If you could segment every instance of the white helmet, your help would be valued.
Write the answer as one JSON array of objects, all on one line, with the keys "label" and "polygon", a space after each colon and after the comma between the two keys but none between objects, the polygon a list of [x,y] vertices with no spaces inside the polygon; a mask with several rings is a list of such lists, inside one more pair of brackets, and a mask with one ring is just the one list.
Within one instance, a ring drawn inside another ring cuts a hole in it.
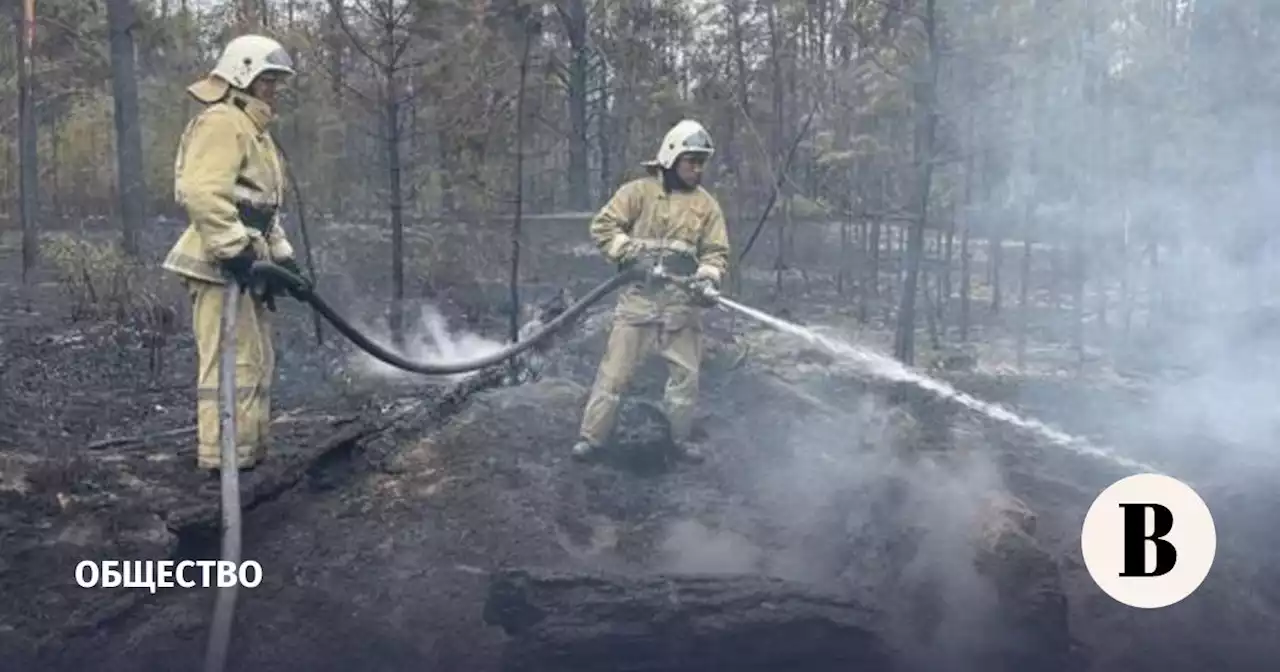
[{"label": "white helmet", "polygon": [[685,153],[698,153],[709,159],[714,153],[714,146],[710,135],[699,122],[687,119],[679,122],[667,132],[657,153],[656,159],[644,163],[650,166],[660,166],[665,169],[669,169],[674,166],[679,156]]},{"label": "white helmet", "polygon": [[290,75],[295,74],[292,60],[283,46],[275,40],[263,36],[250,34],[234,38],[227,44],[211,74],[220,77],[236,88],[245,89],[263,72],[278,72]]}]

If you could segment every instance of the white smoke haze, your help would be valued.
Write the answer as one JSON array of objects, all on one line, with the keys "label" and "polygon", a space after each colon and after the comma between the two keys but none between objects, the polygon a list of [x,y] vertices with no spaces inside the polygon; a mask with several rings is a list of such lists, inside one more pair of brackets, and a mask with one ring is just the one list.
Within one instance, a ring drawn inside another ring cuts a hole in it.
[{"label": "white smoke haze", "polygon": [[[989,363],[992,341],[1013,341],[1021,317],[1027,317],[1028,366],[1007,380],[982,378],[1011,393],[1010,414],[977,398],[947,420],[954,443],[943,455],[921,455],[913,422],[869,401],[820,395],[829,406],[856,405],[846,418],[796,420],[777,457],[756,444],[771,440],[743,429],[725,449],[753,475],[753,504],[782,533],[687,519],[669,527],[664,546],[671,568],[739,571],[748,566],[802,580],[866,585],[883,592],[876,604],[911,602],[911,587],[932,586],[947,611],[936,635],[943,649],[981,626],[992,588],[975,571],[973,538],[992,494],[1006,491],[995,451],[969,429],[967,417],[981,412],[1022,428],[1003,445],[1036,473],[1007,473],[1048,529],[1041,540],[1073,577],[1072,628],[1115,665],[1096,669],[1140,669],[1142,656],[1175,650],[1159,669],[1244,669],[1225,662],[1233,649],[1277,650],[1275,643],[1223,625],[1258,615],[1273,631],[1280,608],[1280,542],[1273,519],[1280,505],[1280,235],[1280,143],[1275,112],[1276,30],[1280,23],[1274,0],[1046,3],[1033,31],[1009,28],[1000,17],[1028,3],[937,3],[946,16],[941,133],[950,142],[935,176],[931,226],[946,225],[952,211],[973,239],[972,335],[980,363]],[[1189,482],[1206,498],[1218,527],[1219,560],[1201,590],[1235,606],[1217,608],[1206,594],[1162,614],[1122,615],[1104,594],[1075,590],[1090,583],[1077,563],[1079,520],[1065,510],[1084,509],[1113,475],[1156,470]],[[908,382],[944,395],[948,388],[864,356],[863,376]],[[1001,241],[1000,311],[991,312],[987,252]],[[1032,238],[1030,312],[1019,309],[1023,242]],[[1078,325],[1090,358],[1077,378],[1072,339]],[[1026,371],[1054,365],[1063,373],[1047,385]],[[956,300],[941,340],[955,345]],[[1048,301],[1051,258],[1055,263],[1055,306]],[[1252,609],[1242,595],[1258,596],[1270,611]],[[1076,277],[1084,280],[1084,303],[1075,305]],[[1086,432],[1100,437],[1093,447],[1073,438]],[[744,416],[738,422],[761,430],[763,423]],[[777,409],[756,408],[744,415],[778,414]],[[1119,379],[1138,396],[1109,387]],[[996,59],[990,46],[1008,41]],[[1036,401],[1037,413],[1016,408]]]},{"label": "white smoke haze", "polygon": [[913,641],[918,649],[910,654],[927,670],[932,661],[946,661],[987,640],[980,633],[995,606],[995,587],[977,572],[978,541],[994,497],[1005,491],[993,457],[976,433],[951,432],[952,450],[935,453],[920,450],[923,430],[906,411],[883,404],[870,394],[841,402],[846,412],[793,417],[785,440],[772,454],[746,451],[757,458],[746,467],[746,497],[763,522],[756,530],[717,529],[692,518],[670,523],[661,546],[664,571],[719,574],[758,573],[848,592],[891,613],[890,628],[899,641]]},{"label": "white smoke haze", "polygon": [[750,574],[758,571],[763,552],[761,548],[744,535],[731,530],[712,529],[697,519],[680,519],[669,524],[665,531],[665,537],[658,550],[666,557],[662,569],[669,572],[687,574]]},{"label": "white smoke haze", "polygon": [[[1121,302],[1109,300],[1108,331],[1096,327],[1098,277],[1117,295],[1121,272],[1108,250],[1087,248],[1097,273],[1086,287],[1085,346],[1102,347],[1111,355],[1098,365],[1112,366],[1144,388],[1145,403],[1131,404],[1093,378],[1112,379],[1096,368],[1062,388],[1069,391],[1058,403],[1046,402],[1045,417],[1017,410],[1018,400],[1001,408],[977,399],[954,399],[969,409],[1022,429],[1027,452],[1056,449],[1072,459],[1056,460],[1048,478],[1082,486],[1088,498],[1100,461],[1133,473],[1158,470],[1192,483],[1213,510],[1219,533],[1219,568],[1202,589],[1222,595],[1248,588],[1276,597],[1276,537],[1262,515],[1274,515],[1280,463],[1275,447],[1280,441],[1280,263],[1267,231],[1280,221],[1280,180],[1267,161],[1239,157],[1254,169],[1238,181],[1178,189],[1149,180],[1127,184],[1128,199],[1083,203],[1080,210],[1111,221],[1132,220],[1134,234],[1127,252],[1130,290],[1133,295],[1131,333],[1123,334]],[[665,546],[672,568],[745,571],[744,566],[794,579],[870,589],[869,604],[898,605],[898,626],[906,633],[933,618],[939,625],[926,640],[933,656],[962,655],[963,646],[982,642],[982,628],[996,615],[993,585],[977,572],[975,538],[994,495],[1006,491],[994,454],[977,434],[968,434],[964,411],[948,420],[955,445],[943,456],[919,455],[919,429],[903,411],[832,395],[818,395],[828,406],[854,407],[846,418],[796,421],[786,443],[787,459],[764,459],[753,467],[758,503],[773,524],[788,531],[782,544],[766,544],[738,530],[712,530],[687,520],[669,528]],[[902,381],[947,397],[951,388],[869,353],[824,329],[822,334],[781,327],[795,335],[792,346],[815,345],[858,367],[866,377]],[[1234,614],[1203,607],[1177,634],[1188,648],[1212,645],[1215,624],[1230,622]],[[1016,318],[1020,230],[1010,228],[1003,267],[1005,311]],[[905,606],[927,592],[944,610],[927,616]],[[1109,627],[1083,615],[1076,635],[1089,636]],[[1076,595],[1075,614],[1095,614],[1094,596]],[[1048,519],[1062,516],[1052,505],[1027,500],[1035,513]],[[1059,347],[1070,342],[1069,321],[1048,334]],[[1045,325],[1033,324],[1029,350],[1044,346]],[[1076,435],[1101,426],[1105,438],[1091,446]],[[1064,283],[1057,319],[1070,315],[1070,287]],[[1079,552],[1069,537],[1051,550],[1061,556]],[[1157,253],[1144,246],[1152,229],[1163,231]],[[1041,223],[1070,232],[1071,216]],[[1126,630],[1141,646],[1154,646],[1147,633]],[[1078,521],[1056,520],[1067,536]],[[1036,266],[1044,266],[1045,250],[1036,249]],[[1104,401],[1087,407],[1080,402],[1096,395]],[[1251,639],[1244,646],[1264,647],[1266,643]]]},{"label": "white smoke haze", "polygon": [[[486,356],[502,349],[506,344],[469,331],[451,329],[447,318],[433,305],[424,305],[420,309],[417,321],[406,323],[405,350],[399,355],[413,360],[446,363],[455,363]],[[358,378],[389,382],[405,382],[424,379],[424,375],[399,369],[359,349],[354,349],[348,360],[350,372]],[[354,324],[356,328],[387,349],[395,352],[389,328],[384,319],[375,324]],[[473,376],[474,371],[431,378],[455,382]]]},{"label": "white smoke haze", "polygon": [[[1160,245],[1158,265],[1136,261],[1153,253],[1138,244],[1129,250],[1132,290],[1136,292],[1132,330],[1125,344],[1116,303],[1111,304],[1112,365],[1139,380],[1147,401],[1132,406],[1085,374],[1059,405],[1069,421],[1061,422],[958,397],[962,406],[1023,429],[1028,452],[1048,445],[1068,451],[1049,478],[1085,485],[1095,482],[1100,460],[1134,473],[1158,470],[1187,481],[1205,497],[1219,525],[1219,568],[1202,589],[1222,595],[1246,589],[1277,597],[1276,537],[1261,516],[1274,515],[1280,463],[1275,447],[1280,439],[1280,262],[1265,230],[1280,221],[1279,181],[1258,178],[1258,169],[1271,163],[1254,161],[1255,171],[1237,184],[1175,190],[1155,183],[1130,185],[1131,203],[1098,202],[1086,210],[1117,219],[1132,209],[1135,221],[1171,229]],[[948,421],[954,444],[944,455],[920,454],[920,429],[903,411],[881,407],[866,397],[845,418],[798,422],[787,442],[788,458],[755,465],[756,483],[766,516],[789,531],[782,546],[746,545],[732,533],[703,531],[690,522],[673,526],[665,542],[674,567],[739,567],[748,561],[760,571],[806,581],[871,590],[868,603],[895,606],[902,633],[937,623],[922,643],[924,658],[943,661],[984,640],[981,632],[996,614],[994,586],[977,572],[975,538],[994,496],[1006,490],[992,450],[967,430],[963,412]],[[943,396],[952,396],[948,385],[917,375],[844,341],[790,329],[798,338],[858,364],[864,376],[905,382]],[[1207,606],[1181,624],[1176,636],[1190,650],[1217,641],[1236,614],[1257,613],[1243,602],[1220,613]],[[1094,446],[1075,438],[1080,425],[1105,427],[1106,442]],[[1069,410],[1094,393],[1107,400],[1083,418]],[[942,613],[924,614],[907,606],[919,597],[941,606]],[[1108,626],[1085,616],[1077,635],[1096,634]],[[1092,596],[1076,595],[1076,613],[1093,613]],[[1136,646],[1155,646],[1146,632],[1126,630]],[[1005,261],[1006,275],[1020,263],[1021,249]],[[1061,513],[1042,503],[1035,513],[1051,519]],[[1061,555],[1078,553],[1069,540],[1052,551]],[[1263,648],[1268,643],[1243,636],[1241,647]],[[1096,345],[1102,335],[1086,321],[1087,339]],[[1016,315],[1016,293],[1006,286],[1006,303]],[[821,401],[834,406],[852,403],[826,394]],[[1060,343],[1070,342],[1066,330],[1051,335]],[[1182,663],[1198,665],[1210,659],[1191,657]],[[1232,195],[1228,203],[1213,198],[1223,192]],[[1079,521],[1056,521],[1064,529]]]},{"label": "white smoke haze", "polygon": [[1169,465],[1171,473],[1194,484],[1206,481],[1249,488],[1259,485],[1258,478],[1272,478],[1280,462],[1274,448],[1280,433],[1280,315],[1276,309],[1280,279],[1280,269],[1270,237],[1249,232],[1273,227],[1280,216],[1280,197],[1269,161],[1254,159],[1254,169],[1238,183],[1219,187],[1229,196],[1228,202],[1210,201],[1207,184],[1205,193],[1161,194],[1166,203],[1160,212],[1177,211],[1179,218],[1204,225],[1179,226],[1181,241],[1161,251],[1160,268],[1146,280],[1160,292],[1153,300],[1164,307],[1165,317],[1140,326],[1141,344],[1123,355],[1149,365],[1150,404],[1111,419],[1132,451]]}]

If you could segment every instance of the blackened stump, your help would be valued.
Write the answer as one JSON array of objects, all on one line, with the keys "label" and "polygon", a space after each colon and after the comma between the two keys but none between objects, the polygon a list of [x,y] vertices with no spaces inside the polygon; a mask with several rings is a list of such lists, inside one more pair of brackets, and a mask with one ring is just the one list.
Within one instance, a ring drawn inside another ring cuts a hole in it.
[{"label": "blackened stump", "polygon": [[848,599],[823,594],[796,583],[761,576],[628,576],[513,569],[497,573],[492,579],[484,612],[485,622],[502,627],[511,638],[503,654],[503,670],[510,672],[576,671],[689,672],[710,670],[824,672],[886,671],[895,669],[893,653],[877,632],[880,614]]}]

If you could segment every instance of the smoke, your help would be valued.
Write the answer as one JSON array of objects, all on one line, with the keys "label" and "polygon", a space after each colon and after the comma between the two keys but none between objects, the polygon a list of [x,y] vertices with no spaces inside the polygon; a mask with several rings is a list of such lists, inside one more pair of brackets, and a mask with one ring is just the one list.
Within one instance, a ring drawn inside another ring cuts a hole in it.
[{"label": "smoke", "polygon": [[775,560],[774,572],[798,580],[816,582],[832,579],[865,598],[868,603],[888,607],[895,635],[925,651],[946,651],[954,655],[957,644],[977,642],[975,628],[983,622],[981,605],[992,601],[991,586],[976,572],[977,546],[985,503],[1003,487],[989,451],[966,450],[963,438],[943,453],[929,443],[937,438],[950,442],[957,436],[935,437],[913,415],[864,395],[850,415],[825,422],[810,422],[790,435],[788,460],[757,475],[758,485],[772,495],[774,515],[790,523],[793,538],[806,539],[807,543],[793,544]]},{"label": "smoke", "polygon": [[[1280,193],[1273,188],[1279,178],[1273,156],[1265,151],[1247,156],[1228,146],[1214,151],[1213,161],[1240,166],[1229,180],[1175,190],[1156,182],[1136,183],[1127,202],[1097,204],[1103,213],[1125,211],[1132,221],[1136,238],[1146,239],[1159,230],[1160,249],[1143,248],[1131,251],[1128,263],[1134,304],[1138,306],[1129,331],[1120,324],[1112,326],[1108,343],[1115,369],[1137,375],[1147,398],[1140,406],[1115,406],[1110,416],[1088,419],[1110,429],[1113,441],[1129,456],[1152,462],[1199,488],[1206,485],[1228,489],[1251,489],[1261,486],[1259,479],[1273,479],[1278,465],[1273,448],[1280,432],[1280,310],[1274,289],[1280,286],[1280,266],[1277,262],[1274,223],[1280,214]],[[1088,331],[1090,339],[1099,339],[1099,330]]]},{"label": "smoke", "polygon": [[[405,349],[398,353],[411,360],[452,363],[485,356],[504,348],[505,344],[471,332],[451,330],[447,319],[435,306],[427,305],[421,307],[417,322],[406,325]],[[361,350],[357,350],[349,357],[349,369],[355,377],[388,382],[403,382],[422,379],[421,374],[401,370],[386,363]],[[384,320],[376,325],[356,327],[375,341],[394,352],[389,328]],[[467,378],[474,373],[460,373],[439,378],[453,382]]]},{"label": "smoke", "polygon": [[[1082,101],[1058,100],[1037,121],[1059,128],[1090,129],[1080,142],[1045,143],[1039,148],[1070,171],[1017,164],[999,181],[1035,183],[1039,188],[1023,194],[1032,205],[1072,202],[1072,216],[1042,216],[1025,223],[1040,241],[1054,244],[1068,256],[1074,244],[1083,248],[1085,291],[1082,321],[1072,315],[1072,268],[1058,275],[1066,294],[1058,305],[1031,315],[1031,346],[1067,346],[1079,327],[1086,347],[1098,349],[1105,358],[1087,365],[1084,379],[1061,385],[1061,394],[1030,393],[1049,420],[1069,431],[1095,430],[1119,454],[1148,463],[1192,485],[1208,504],[1217,526],[1219,550],[1212,576],[1180,614],[1178,626],[1159,633],[1176,648],[1156,640],[1154,631],[1105,613],[1105,596],[1070,594],[1074,610],[1091,615],[1072,624],[1088,645],[1119,668],[1138,665],[1136,650],[1176,649],[1174,668],[1228,668],[1220,641],[1231,638],[1235,649],[1274,647],[1274,640],[1243,633],[1233,623],[1267,623],[1273,632],[1280,594],[1269,588],[1280,582],[1274,514],[1280,463],[1274,448],[1280,436],[1280,320],[1276,222],[1280,220],[1280,174],[1274,125],[1257,117],[1258,107],[1243,104],[1258,83],[1239,66],[1256,58],[1240,40],[1205,34],[1178,66],[1196,73],[1176,95],[1185,107],[1167,120],[1157,121],[1138,106],[1099,125],[1096,107]],[[1106,485],[1082,460],[1078,471],[1065,461],[1046,476],[1080,488],[1079,500],[1055,508],[1052,501],[1027,501],[1040,514],[1066,532],[1053,549],[1062,555],[1077,554],[1079,522],[1061,512],[1089,505],[1088,498]],[[1021,251],[1003,260],[1004,294],[1016,320]],[[1042,310],[1050,255],[1037,249],[1031,299]],[[986,226],[1005,205],[997,194],[971,207],[974,226]],[[1214,13],[1234,12],[1254,3],[1196,3],[1197,22]],[[1112,157],[1142,156],[1141,162],[1109,159],[1096,178],[1089,175],[1090,156],[1105,146]],[[978,130],[1000,145],[1016,146],[1017,134],[983,122]],[[1137,391],[1122,394],[1089,378],[1116,372]],[[1146,75],[1131,71],[1112,78],[1120,87],[1144,83]],[[1023,221],[1016,215],[1004,235],[1020,243]],[[1106,291],[1109,320],[1102,324],[1098,307],[1100,292]],[[1265,609],[1236,596],[1266,594]]]},{"label": "smoke", "polygon": [[746,574],[755,572],[762,556],[762,550],[746,536],[730,530],[714,530],[696,519],[680,519],[669,524],[663,541],[660,545],[660,550],[667,558],[666,570],[675,573],[704,574]]},{"label": "smoke", "polygon": [[[801,414],[770,408],[773,430],[747,422],[737,437],[743,476],[727,490],[749,493],[725,505],[733,510],[707,516],[734,522],[716,529],[694,518],[671,522],[662,543],[663,569],[677,572],[760,573],[839,591],[886,611],[885,634],[912,647],[911,657],[924,666],[946,660],[949,669],[990,634],[984,630],[996,598],[991,580],[979,574],[977,563],[991,502],[1005,491],[992,455],[974,438],[960,431],[934,437],[910,413],[866,395],[840,404],[847,412]],[[951,444],[947,450],[921,449],[939,437]]]},{"label": "smoke", "polygon": [[1195,265],[1209,281],[1204,284],[1230,284],[1238,287],[1221,291],[1206,288],[1220,299],[1214,313],[1198,319],[1189,317],[1163,329],[1165,337],[1154,353],[1174,373],[1152,381],[1149,403],[1122,421],[1121,428],[1134,445],[1163,459],[1184,473],[1195,472],[1195,479],[1207,476],[1206,468],[1219,478],[1238,479],[1257,477],[1257,467],[1276,465],[1273,447],[1280,434],[1280,366],[1277,362],[1274,317],[1237,304],[1254,281],[1223,282],[1234,269],[1208,270],[1215,265],[1201,261]]},{"label": "smoke", "polygon": [[[1141,311],[1128,335],[1116,335],[1115,368],[1135,373],[1143,390],[1141,403],[1113,406],[1088,421],[1108,430],[1110,442],[1128,455],[1155,464],[1169,474],[1189,483],[1205,500],[1215,518],[1218,551],[1212,577],[1198,590],[1197,600],[1162,637],[1181,643],[1169,652],[1186,668],[1246,668],[1231,662],[1230,654],[1245,658],[1248,651],[1276,651],[1274,640],[1261,633],[1245,632],[1244,622],[1274,632],[1280,595],[1271,588],[1280,580],[1274,519],[1280,462],[1275,450],[1280,434],[1280,315],[1276,305],[1280,266],[1276,262],[1274,225],[1280,215],[1275,172],[1269,160],[1253,160],[1229,148],[1215,149],[1213,160],[1249,166],[1248,175],[1227,183],[1191,185],[1177,194],[1153,184],[1135,210],[1165,231],[1155,261],[1147,250],[1130,261]],[[1098,621],[1081,623],[1081,634],[1096,650],[1153,650],[1160,646],[1152,633]],[[1235,638],[1234,654],[1217,644],[1227,637]],[[1257,601],[1236,599],[1241,593],[1263,596]]]},{"label": "smoke", "polygon": [[[1274,104],[1260,102],[1257,91],[1273,86],[1272,30],[1237,31],[1265,2],[1180,3],[1177,23],[1163,26],[1128,3],[1094,3],[1115,13],[1084,53],[1108,56],[1084,67],[1074,47],[1068,60],[1025,60],[1025,74],[991,88],[963,78],[948,78],[955,127],[971,124],[960,143],[984,164],[963,177],[982,185],[962,202],[965,230],[973,234],[975,296],[991,283],[989,244],[996,233],[1006,244],[1000,268],[1003,309],[975,318],[980,341],[1011,335],[1025,316],[1033,367],[1042,347],[1068,350],[1078,327],[1086,348],[1104,352],[1107,361],[1087,363],[1083,378],[1051,385],[1064,391],[1040,406],[1048,420],[1072,433],[1100,433],[1119,455],[1147,462],[1191,483],[1205,497],[1218,523],[1220,559],[1204,589],[1232,606],[1218,608],[1208,597],[1179,608],[1187,626],[1173,631],[1113,616],[1098,591],[1070,594],[1080,633],[1119,669],[1139,666],[1138,656],[1177,647],[1180,669],[1231,668],[1206,652],[1275,642],[1248,637],[1229,625],[1255,615],[1274,631],[1274,613],[1253,612],[1242,595],[1269,594],[1271,612],[1280,602],[1275,516],[1280,430],[1280,268],[1277,252],[1280,198]],[[764,523],[734,528],[760,550],[748,556],[755,566],[796,579],[863,587],[922,627],[930,618],[908,606],[920,586],[937,586],[934,604],[945,607],[934,642],[963,641],[969,605],[989,603],[992,591],[975,569],[971,533],[985,515],[984,498],[1004,489],[992,455],[954,423],[948,456],[918,455],[917,426],[866,400],[847,417],[821,421],[762,405],[741,416],[734,458],[746,462]],[[1078,554],[1079,520],[1072,517],[1115,469],[1097,469],[1092,456],[1066,457],[1011,476],[1030,507],[1059,533],[1043,537],[1060,556]],[[731,559],[738,553],[722,532],[692,533],[684,522],[670,531],[666,545],[675,565],[704,566],[703,558]],[[955,32],[986,45],[987,27],[1001,25],[978,12],[948,15]],[[1146,400],[1138,405],[1090,377],[1115,371],[1136,382]],[[1039,242],[1031,254],[1030,312],[1019,311],[1023,237]],[[1149,49],[1148,32],[1186,42],[1173,53]],[[1083,306],[1072,306],[1076,279],[1085,281]],[[787,429],[774,432],[751,415],[766,415]],[[1100,74],[1097,88],[1080,86],[1091,71]],[[1099,293],[1105,291],[1108,322],[1100,320]],[[1075,269],[1071,253],[1078,249],[1083,265]]]}]

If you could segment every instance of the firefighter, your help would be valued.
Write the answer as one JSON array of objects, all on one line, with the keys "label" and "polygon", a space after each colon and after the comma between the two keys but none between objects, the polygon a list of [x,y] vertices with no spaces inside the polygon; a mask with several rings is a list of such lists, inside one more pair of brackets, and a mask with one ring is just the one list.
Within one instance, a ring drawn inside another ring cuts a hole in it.
[{"label": "firefighter", "polygon": [[249,271],[254,260],[269,259],[301,276],[292,247],[279,222],[277,211],[283,199],[283,161],[269,132],[278,87],[295,73],[292,60],[279,42],[260,35],[244,35],[229,41],[211,73],[188,87],[186,92],[204,106],[182,134],[175,160],[175,198],[188,214],[189,224],[165,257],[162,268],[177,275],[188,291],[192,304],[192,323],[198,351],[197,394],[198,436],[197,467],[215,473],[220,469],[218,375],[220,348],[219,328],[226,278],[233,278],[250,297],[239,301],[236,329],[236,450],[239,469],[252,469],[268,454],[270,393],[275,361],[269,312],[274,311],[274,296],[281,288],[256,284]]},{"label": "firefighter", "polygon": [[717,290],[726,272],[730,250],[724,215],[718,201],[700,183],[706,161],[714,154],[713,142],[701,123],[684,119],[671,128],[663,139],[654,160],[645,162],[649,175],[624,184],[589,224],[590,237],[607,259],[622,268],[649,271],[658,263],[669,274],[694,278],[689,290],[659,280],[641,281],[625,289],[618,298],[605,351],[585,405],[577,441],[571,451],[576,459],[587,459],[605,442],[615,426],[620,400],[637,366],[655,350],[667,364],[668,372],[662,403],[677,448],[682,457],[698,462],[704,457],[690,437],[698,391],[702,346],[701,312],[710,301],[703,292]]}]

